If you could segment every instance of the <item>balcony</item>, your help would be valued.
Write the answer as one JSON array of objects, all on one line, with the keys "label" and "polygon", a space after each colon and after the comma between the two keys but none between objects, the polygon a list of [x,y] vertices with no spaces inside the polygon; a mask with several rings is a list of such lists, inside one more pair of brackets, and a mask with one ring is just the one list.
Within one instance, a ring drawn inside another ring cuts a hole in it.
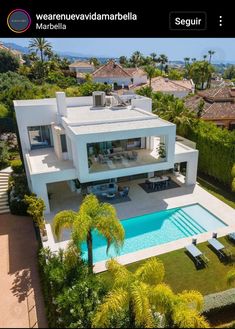
[{"label": "balcony", "polygon": [[96,155],[89,155],[89,172],[94,173],[104,171],[114,170],[133,167],[146,165],[160,163],[165,162],[166,158],[160,155],[159,150],[160,141],[158,137],[153,137],[153,145],[152,149],[142,148],[124,149],[120,147],[113,148],[114,152],[109,154],[100,153]]}]

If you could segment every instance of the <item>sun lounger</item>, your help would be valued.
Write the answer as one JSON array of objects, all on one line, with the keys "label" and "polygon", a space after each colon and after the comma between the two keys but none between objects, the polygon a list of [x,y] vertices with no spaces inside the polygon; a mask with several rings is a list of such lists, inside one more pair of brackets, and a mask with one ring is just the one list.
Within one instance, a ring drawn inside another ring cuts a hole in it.
[{"label": "sun lounger", "polygon": [[235,241],[235,232],[231,232],[233,233],[228,234],[229,239],[233,241],[234,243]]},{"label": "sun lounger", "polygon": [[219,241],[215,238],[211,238],[213,239],[209,239],[208,242],[218,253],[221,258],[222,256],[222,258],[226,256],[232,256],[232,254],[230,250],[226,247]]},{"label": "sun lounger", "polygon": [[204,253],[203,253],[193,244],[186,246],[186,249],[195,260],[196,260],[197,264],[201,265],[203,263],[201,262],[208,263],[209,261],[209,260]]}]

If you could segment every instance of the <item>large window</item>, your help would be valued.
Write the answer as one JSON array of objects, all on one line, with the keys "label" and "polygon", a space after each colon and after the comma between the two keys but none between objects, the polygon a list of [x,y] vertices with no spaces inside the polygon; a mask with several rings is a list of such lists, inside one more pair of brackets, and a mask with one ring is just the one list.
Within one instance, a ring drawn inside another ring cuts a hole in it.
[{"label": "large window", "polygon": [[53,140],[52,135],[51,126],[47,125],[43,126],[38,126],[28,127],[29,140],[30,142],[31,149],[44,148],[53,146]]}]

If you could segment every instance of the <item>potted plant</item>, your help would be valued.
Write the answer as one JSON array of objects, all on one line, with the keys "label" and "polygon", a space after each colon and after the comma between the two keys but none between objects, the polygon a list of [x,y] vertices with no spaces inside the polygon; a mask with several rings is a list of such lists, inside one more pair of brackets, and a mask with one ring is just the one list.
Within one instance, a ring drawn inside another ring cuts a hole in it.
[{"label": "potted plant", "polygon": [[166,156],[165,144],[164,143],[160,143],[159,147],[157,149],[158,153],[160,158],[164,159]]}]

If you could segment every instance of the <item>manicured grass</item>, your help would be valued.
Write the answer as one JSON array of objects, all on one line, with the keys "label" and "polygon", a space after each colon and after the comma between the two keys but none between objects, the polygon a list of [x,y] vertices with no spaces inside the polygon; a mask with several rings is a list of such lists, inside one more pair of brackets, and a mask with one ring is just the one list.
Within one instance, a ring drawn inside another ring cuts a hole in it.
[{"label": "manicured grass", "polygon": [[[228,289],[226,282],[226,275],[228,271],[235,267],[235,245],[228,241],[226,237],[218,239],[225,245],[228,246],[234,255],[232,261],[226,264],[221,262],[217,256],[208,246],[207,242],[198,245],[198,247],[201,251],[205,252],[210,261],[209,266],[202,269],[196,269],[194,262],[189,257],[185,252],[185,248],[158,256],[163,262],[165,267],[165,282],[170,285],[174,292],[180,292],[186,289],[191,289],[200,291],[204,295]],[[105,283],[110,287],[112,283],[112,279],[108,271],[100,274]],[[134,271],[145,261],[141,261],[126,266],[130,271]]]},{"label": "manicured grass", "polygon": [[203,188],[216,197],[233,208],[235,209],[235,193],[234,193],[227,191],[221,187],[214,183],[210,182],[207,182],[209,181],[203,178],[199,177],[198,176],[197,180],[202,188]]}]

